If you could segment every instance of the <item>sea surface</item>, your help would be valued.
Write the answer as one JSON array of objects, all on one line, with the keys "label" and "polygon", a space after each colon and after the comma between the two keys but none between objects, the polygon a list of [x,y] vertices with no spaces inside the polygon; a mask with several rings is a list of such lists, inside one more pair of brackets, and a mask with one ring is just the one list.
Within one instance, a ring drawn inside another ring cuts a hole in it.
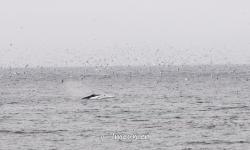
[{"label": "sea surface", "polygon": [[[250,66],[239,65],[209,66],[166,66],[134,67],[109,67],[67,68],[10,68],[0,69],[0,150],[113,150],[123,149],[128,150],[140,149],[165,150],[244,150],[250,149]],[[80,98],[91,93],[104,93],[114,96],[109,98],[84,100]]]}]

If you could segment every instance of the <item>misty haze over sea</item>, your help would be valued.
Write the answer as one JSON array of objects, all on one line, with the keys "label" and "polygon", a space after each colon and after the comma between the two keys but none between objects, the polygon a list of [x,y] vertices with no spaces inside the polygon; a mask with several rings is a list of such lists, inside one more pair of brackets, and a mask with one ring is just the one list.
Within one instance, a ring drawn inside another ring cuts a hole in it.
[{"label": "misty haze over sea", "polygon": [[131,150],[250,150],[250,23],[250,0],[115,0],[0,0],[0,150]]}]

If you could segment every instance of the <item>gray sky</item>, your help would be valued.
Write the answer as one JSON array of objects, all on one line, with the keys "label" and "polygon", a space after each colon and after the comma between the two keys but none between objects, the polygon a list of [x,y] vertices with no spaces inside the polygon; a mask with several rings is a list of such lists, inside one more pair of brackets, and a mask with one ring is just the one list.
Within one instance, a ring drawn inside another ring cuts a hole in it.
[{"label": "gray sky", "polygon": [[31,66],[43,65],[44,66],[73,66],[86,64],[86,62],[91,65],[109,64],[114,65],[130,64],[134,65],[166,63],[167,64],[201,64],[214,62],[214,64],[233,63],[250,63],[250,0],[0,0],[0,66],[25,66],[27,63]]}]

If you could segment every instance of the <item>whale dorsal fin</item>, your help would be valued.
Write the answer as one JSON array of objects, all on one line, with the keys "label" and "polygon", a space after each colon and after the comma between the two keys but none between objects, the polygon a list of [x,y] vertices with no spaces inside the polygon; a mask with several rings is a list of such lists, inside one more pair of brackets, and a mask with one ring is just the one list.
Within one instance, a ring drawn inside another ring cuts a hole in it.
[{"label": "whale dorsal fin", "polygon": [[81,98],[84,99],[90,99],[94,97],[99,96],[98,94],[91,94],[91,95]]}]

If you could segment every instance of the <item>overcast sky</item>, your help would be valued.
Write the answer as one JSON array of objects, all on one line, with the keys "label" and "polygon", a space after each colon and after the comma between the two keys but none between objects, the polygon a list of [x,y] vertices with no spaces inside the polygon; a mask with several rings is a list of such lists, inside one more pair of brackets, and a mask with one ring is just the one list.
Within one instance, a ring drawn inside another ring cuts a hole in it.
[{"label": "overcast sky", "polygon": [[24,66],[28,64],[31,66],[68,66],[91,65],[102,65],[106,64],[117,65],[125,65],[129,64],[134,65],[149,65],[162,63],[169,64],[199,64],[250,63],[250,0],[0,0],[0,66]]}]

